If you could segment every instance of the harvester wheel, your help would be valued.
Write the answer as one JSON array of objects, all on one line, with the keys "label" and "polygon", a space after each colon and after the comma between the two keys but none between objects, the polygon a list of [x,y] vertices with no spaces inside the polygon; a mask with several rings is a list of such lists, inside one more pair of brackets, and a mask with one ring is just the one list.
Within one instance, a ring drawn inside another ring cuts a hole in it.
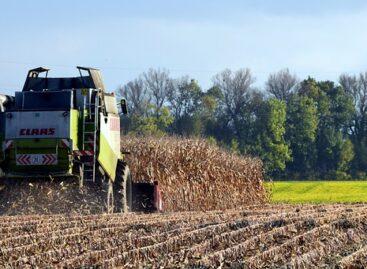
[{"label": "harvester wheel", "polygon": [[128,212],[132,210],[132,186],[131,175],[129,167],[125,162],[119,160],[117,166],[116,176],[114,184],[115,211],[120,213],[124,213]]}]

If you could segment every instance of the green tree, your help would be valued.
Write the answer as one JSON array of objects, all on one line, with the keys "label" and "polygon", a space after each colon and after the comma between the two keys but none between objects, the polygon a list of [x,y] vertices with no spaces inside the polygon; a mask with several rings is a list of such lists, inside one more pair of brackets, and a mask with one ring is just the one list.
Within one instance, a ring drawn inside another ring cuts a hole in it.
[{"label": "green tree", "polygon": [[350,178],[349,172],[351,167],[351,163],[354,158],[355,154],[354,149],[352,142],[348,139],[341,142],[341,149],[337,152],[339,153],[338,160],[337,168],[335,178],[338,179],[346,179]]},{"label": "green tree", "polygon": [[301,87],[298,93],[302,96],[306,96],[312,99],[317,104],[318,123],[317,134],[316,138],[317,160],[315,163],[315,169],[321,177],[327,178],[335,174],[338,168],[339,157],[341,153],[343,143],[347,139],[348,135],[347,131],[352,119],[354,111],[352,99],[350,97],[341,87],[335,86],[333,82],[329,81],[316,82],[313,78],[309,78],[301,83]]},{"label": "green tree", "polygon": [[353,161],[352,169],[355,176],[359,178],[365,178],[367,171],[367,72],[365,73],[361,73],[358,77],[354,75],[342,74],[339,79],[339,83],[347,95],[348,94],[352,98],[355,111],[354,111],[352,123],[350,125],[348,129],[348,133],[350,134],[350,138],[354,146],[355,152],[355,157]]},{"label": "green tree", "polygon": [[316,160],[317,160],[315,144],[316,139],[318,122],[317,107],[313,99],[306,96],[293,95],[288,104],[287,111],[286,134],[286,141],[290,146],[292,153],[293,160],[288,164],[288,171],[293,174],[311,175]]},{"label": "green tree", "polygon": [[291,160],[291,152],[284,139],[286,118],[286,102],[275,99],[269,99],[263,103],[257,123],[258,129],[257,144],[253,149],[259,151],[258,153],[264,162],[266,171],[270,175],[276,175],[285,170],[287,162]]},{"label": "green tree", "polygon": [[132,115],[131,120],[131,133],[141,135],[152,135],[159,136],[164,135],[167,131],[168,126],[173,123],[173,118],[170,114],[170,110],[166,107],[162,107],[158,111],[153,104],[150,104],[147,109],[146,113],[142,116],[138,115]]}]

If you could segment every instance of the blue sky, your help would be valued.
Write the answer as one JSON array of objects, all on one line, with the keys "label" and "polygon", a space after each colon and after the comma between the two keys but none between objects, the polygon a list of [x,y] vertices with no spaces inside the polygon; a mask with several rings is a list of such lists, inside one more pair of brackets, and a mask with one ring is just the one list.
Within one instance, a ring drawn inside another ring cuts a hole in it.
[{"label": "blue sky", "polygon": [[218,72],[226,68],[235,69],[249,67],[257,79],[256,86],[262,87],[269,73],[287,67],[301,78],[310,75],[320,79],[336,80],[341,72],[356,73],[367,70],[367,1],[313,0],[304,1],[276,0],[227,1],[209,0],[182,0],[90,1],[4,1],[0,0],[0,92],[9,93],[21,89],[28,69],[39,66],[51,67],[53,76],[70,76],[78,74],[73,66],[80,65],[98,67],[102,70],[107,87],[112,90],[134,78],[150,67],[170,69],[172,78],[187,74],[196,79],[205,89],[211,85],[211,78]]}]

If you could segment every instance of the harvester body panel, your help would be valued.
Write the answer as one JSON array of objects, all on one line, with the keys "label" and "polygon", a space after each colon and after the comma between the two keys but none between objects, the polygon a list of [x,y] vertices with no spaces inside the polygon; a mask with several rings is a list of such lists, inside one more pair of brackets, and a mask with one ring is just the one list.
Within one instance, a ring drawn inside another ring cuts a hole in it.
[{"label": "harvester body panel", "polygon": [[37,138],[41,139],[48,138],[70,138],[70,110],[68,111],[35,111],[7,112],[6,123],[5,140],[13,139],[33,139]]},{"label": "harvester body panel", "polygon": [[98,159],[99,162],[104,169],[106,171],[110,178],[115,179],[116,168],[118,159],[121,159],[120,142],[120,119],[118,113],[116,101],[115,97],[106,95],[105,100],[106,109],[105,114],[100,112],[100,141]]},{"label": "harvester body panel", "polygon": [[9,172],[9,176],[25,176],[47,174],[67,175],[71,173],[72,160],[71,158],[73,150],[78,148],[78,120],[79,114],[78,110],[72,109],[71,110],[55,111],[8,111],[5,115],[5,137],[3,145],[5,150],[6,158],[5,172]]}]

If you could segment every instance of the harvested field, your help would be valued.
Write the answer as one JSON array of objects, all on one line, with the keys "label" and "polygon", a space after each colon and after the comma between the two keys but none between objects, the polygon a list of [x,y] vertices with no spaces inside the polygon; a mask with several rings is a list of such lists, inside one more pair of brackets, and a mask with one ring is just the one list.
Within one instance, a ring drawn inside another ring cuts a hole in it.
[{"label": "harvested field", "polygon": [[232,154],[202,139],[188,139],[169,137],[158,138],[150,137],[123,137],[121,141],[123,149],[131,153],[126,156],[135,181],[140,182],[157,180],[161,187],[165,211],[208,210],[229,209],[234,207],[264,203],[268,198],[263,182],[263,173],[262,162],[256,158],[244,157]]},{"label": "harvested field", "polygon": [[318,268],[322,267],[361,268],[366,264],[367,226],[367,204],[343,205],[334,205],[306,205],[302,206],[282,205],[251,206],[236,210],[201,212],[187,212],[143,215],[136,214],[88,215],[48,215],[4,216],[0,218],[0,267],[15,268],[45,267],[49,266],[61,268],[70,267],[93,266],[105,268],[120,267],[180,267],[203,268],[219,266],[237,268]]},{"label": "harvested field", "polygon": [[78,181],[74,179],[53,181],[49,179],[41,179],[37,180],[2,180],[0,184],[0,215],[13,215],[48,214],[96,214],[106,212],[105,203],[103,197],[107,196],[102,188],[94,184],[85,184],[82,190],[79,189]]}]

